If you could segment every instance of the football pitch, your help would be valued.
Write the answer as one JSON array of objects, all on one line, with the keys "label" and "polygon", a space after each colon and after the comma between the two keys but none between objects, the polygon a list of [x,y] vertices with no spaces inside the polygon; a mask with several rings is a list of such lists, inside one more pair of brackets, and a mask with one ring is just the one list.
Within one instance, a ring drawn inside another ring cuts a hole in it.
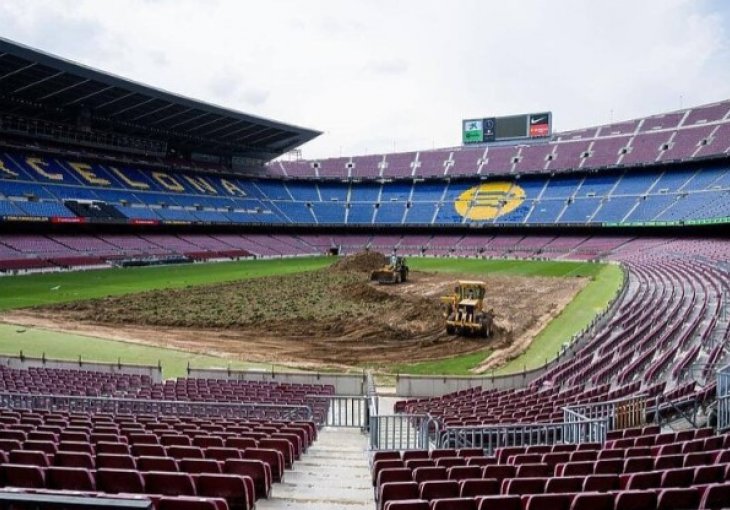
[{"label": "football pitch", "polygon": [[[158,289],[175,289],[242,280],[266,276],[292,274],[324,268],[336,260],[331,257],[303,257],[295,258],[139,268],[132,268],[38,274],[0,278],[0,310],[6,310],[135,293]],[[583,262],[433,258],[411,258],[408,263],[413,271],[446,272],[473,276],[500,275],[555,277],[587,277],[591,280],[555,320],[542,330],[525,353],[511,361],[496,373],[512,372],[539,366],[554,356],[562,344],[591,321],[597,312],[603,309],[622,284],[622,271],[618,266]],[[183,376],[188,363],[196,368],[213,367],[247,368],[259,365],[176,350],[102,339],[75,334],[51,332],[38,328],[23,328],[7,324],[0,326],[0,353],[17,354],[22,350],[25,355],[74,360],[80,358],[97,361],[154,364],[161,363],[166,377]],[[466,355],[420,363],[375,368],[401,373],[466,375],[489,354],[489,350]]]}]

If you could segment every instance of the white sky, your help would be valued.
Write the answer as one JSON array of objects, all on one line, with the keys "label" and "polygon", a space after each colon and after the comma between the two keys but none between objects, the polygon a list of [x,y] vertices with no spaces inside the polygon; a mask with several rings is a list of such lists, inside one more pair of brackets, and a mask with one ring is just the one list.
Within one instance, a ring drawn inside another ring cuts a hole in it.
[{"label": "white sky", "polygon": [[305,157],[311,158],[459,145],[462,118],[551,110],[556,131],[630,118],[730,98],[730,2],[714,0],[215,0],[1,0],[0,5],[0,35],[58,55],[164,89],[250,113],[321,130],[325,134],[302,148]]}]

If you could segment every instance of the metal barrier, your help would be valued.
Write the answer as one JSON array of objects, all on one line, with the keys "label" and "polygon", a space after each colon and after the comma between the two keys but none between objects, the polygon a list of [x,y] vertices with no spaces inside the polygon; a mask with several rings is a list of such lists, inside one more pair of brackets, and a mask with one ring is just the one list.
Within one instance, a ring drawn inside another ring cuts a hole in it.
[{"label": "metal barrier", "polygon": [[573,423],[582,421],[605,420],[606,431],[639,426],[646,424],[647,407],[645,395],[641,394],[605,402],[573,405],[563,408],[564,414],[564,422]]},{"label": "metal barrier", "polygon": [[335,396],[307,395],[307,400],[314,402],[322,402],[325,410],[321,419],[317,416],[317,423],[322,426],[341,427],[348,427],[364,429],[367,428],[369,412],[368,399],[363,396]]},{"label": "metal barrier", "polygon": [[61,509],[68,510],[150,510],[154,508],[152,501],[144,495],[135,495],[113,496],[99,495],[94,497],[81,493],[66,492],[62,491],[54,492],[48,491],[31,493],[20,490],[5,489],[0,491],[0,509],[27,510]]},{"label": "metal barrier", "polygon": [[730,430],[730,365],[728,365],[717,371],[717,431],[720,433]]},{"label": "metal barrier", "polygon": [[428,450],[438,437],[439,433],[439,424],[427,414],[396,414],[394,415],[371,415],[369,423],[370,450]]},{"label": "metal barrier", "polygon": [[238,418],[260,418],[282,420],[313,420],[312,407],[304,405],[290,405],[247,403],[172,401],[164,400],[154,400],[96,397],[0,393],[0,408],[39,410],[67,410],[72,412],[119,413],[138,413],[164,415],[207,416]]},{"label": "metal barrier", "polygon": [[532,423],[459,427],[450,427],[441,433],[438,443],[438,448],[482,448],[487,455],[492,455],[497,448],[512,446],[523,446],[553,444],[561,442],[577,444],[589,442],[602,442],[606,435],[606,423],[604,419],[594,419],[592,420],[583,420],[567,423]]}]

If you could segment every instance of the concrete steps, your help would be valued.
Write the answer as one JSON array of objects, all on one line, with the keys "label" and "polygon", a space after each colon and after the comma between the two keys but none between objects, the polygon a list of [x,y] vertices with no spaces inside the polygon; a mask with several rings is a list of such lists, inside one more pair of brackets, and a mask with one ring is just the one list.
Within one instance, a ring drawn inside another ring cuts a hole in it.
[{"label": "concrete steps", "polygon": [[363,435],[359,429],[326,428],[319,432],[318,440],[300,460],[295,462],[293,470],[286,472],[283,483],[273,485],[271,497],[257,501],[257,510],[373,510],[374,504],[367,452],[367,436]]}]

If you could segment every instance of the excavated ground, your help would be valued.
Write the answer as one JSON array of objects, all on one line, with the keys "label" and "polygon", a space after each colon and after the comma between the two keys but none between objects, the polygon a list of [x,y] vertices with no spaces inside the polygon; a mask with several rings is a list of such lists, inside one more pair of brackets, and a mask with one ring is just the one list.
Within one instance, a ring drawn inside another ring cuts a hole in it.
[{"label": "excavated ground", "polygon": [[[327,269],[299,274],[258,278],[239,282],[172,290],[163,290],[7,312],[0,319],[5,322],[84,334],[150,345],[175,348],[255,362],[273,363],[295,367],[348,369],[370,365],[385,367],[389,365],[431,360],[494,348],[489,365],[497,365],[526,348],[538,332],[567,305],[588,280],[584,278],[559,278],[486,276],[489,306],[496,314],[497,333],[488,340],[445,335],[439,297],[447,293],[459,276],[454,274],[412,272],[407,283],[399,285],[377,285],[369,281],[369,272],[384,265],[385,259],[381,254],[370,253],[345,258]],[[462,275],[463,279],[474,279],[475,275]]]}]

